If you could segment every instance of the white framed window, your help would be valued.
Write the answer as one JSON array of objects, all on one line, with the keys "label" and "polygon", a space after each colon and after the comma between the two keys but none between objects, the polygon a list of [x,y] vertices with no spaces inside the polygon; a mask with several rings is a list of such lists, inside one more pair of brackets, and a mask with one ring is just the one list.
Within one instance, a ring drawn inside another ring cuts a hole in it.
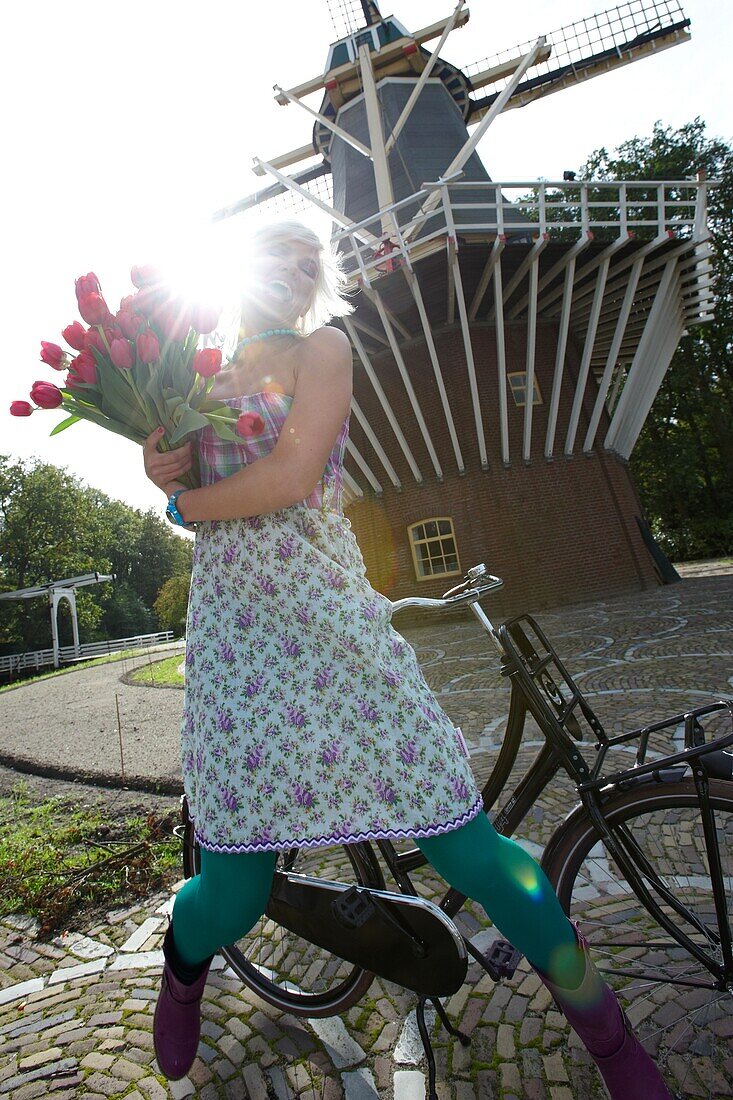
[{"label": "white framed window", "polygon": [[[516,372],[511,372],[507,374],[509,385],[515,404],[519,407],[524,407],[526,404],[527,376],[527,371],[520,371]],[[543,404],[543,401],[537,379],[535,374],[533,389],[533,405]]]},{"label": "white framed window", "polygon": [[456,575],[461,573],[453,522],[450,517],[433,517],[408,526],[408,532],[415,571],[418,580]]}]

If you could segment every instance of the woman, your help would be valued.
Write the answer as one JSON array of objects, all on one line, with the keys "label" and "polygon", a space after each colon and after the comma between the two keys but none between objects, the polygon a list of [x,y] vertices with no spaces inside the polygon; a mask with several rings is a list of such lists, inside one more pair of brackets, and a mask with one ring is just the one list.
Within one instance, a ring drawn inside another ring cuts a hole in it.
[{"label": "woman", "polygon": [[444,880],[481,904],[502,933],[527,956],[595,1060],[613,1099],[669,1099],[658,1070],[635,1038],[611,990],[603,984],[540,868],[519,845],[496,834],[486,816],[459,737],[427,688],[411,648],[390,626],[390,603],[368,586],[360,553],[341,510],[341,475],[352,386],[350,344],[342,332],[322,322],[349,309],[339,296],[340,277],[335,259],[308,228],[284,222],[259,233],[253,241],[254,269],[242,306],[247,335],[230,367],[217,377],[214,394],[240,408],[250,437],[239,445],[220,440],[206,428],[197,441],[204,487],[187,491],[179,480],[191,465],[191,444],[163,455],[155,449],[162,431],[152,434],[145,447],[146,473],[169,497],[169,518],[198,526],[188,619],[182,754],[184,783],[201,850],[201,872],[179,891],[164,943],[165,969],[153,1027],[159,1068],[172,1080],[186,1075],[195,1057],[199,1038],[199,1007],[211,958],[220,947],[244,936],[265,911],[278,850],[383,837],[413,838]]}]

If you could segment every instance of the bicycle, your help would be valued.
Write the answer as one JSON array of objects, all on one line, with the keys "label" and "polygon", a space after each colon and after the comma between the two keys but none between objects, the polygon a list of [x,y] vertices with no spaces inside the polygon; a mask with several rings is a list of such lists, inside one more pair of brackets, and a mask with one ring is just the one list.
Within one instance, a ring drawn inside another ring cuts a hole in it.
[{"label": "bicycle", "polygon": [[[478,565],[439,601],[417,597],[396,601],[393,611],[470,608],[494,645],[511,688],[506,736],[483,790],[484,808],[501,834],[514,834],[546,788],[564,771],[581,800],[549,838],[540,861],[570,919],[579,920],[602,973],[619,992],[635,1028],[665,1072],[684,1088],[688,1055],[701,1062],[714,1096],[733,1094],[733,1071],[724,1065],[733,995],[733,702],[722,700],[610,738],[535,619],[518,615],[496,630],[478,602],[503,583]],[[417,847],[399,852],[389,840],[330,849],[286,852],[280,859],[267,912],[257,929],[222,952],[235,973],[265,1001],[284,1011],[311,1018],[341,1014],[363,997],[377,973],[418,993],[418,1023],[428,1059],[430,1097],[435,1096],[435,1067],[424,1017],[425,1001],[431,999],[444,1025],[464,1043],[469,1039],[451,1026],[438,998],[454,991],[463,982],[469,957],[481,964],[495,980],[512,976],[521,957],[508,943],[496,939],[487,953],[453,924],[467,899],[450,888],[437,906],[420,898],[411,875],[427,862]],[[545,741],[508,799],[494,810],[516,766],[528,722],[534,720]],[[198,853],[183,800],[184,872],[195,873]],[[680,743],[675,752],[662,753],[654,746],[660,735],[671,733]],[[610,766],[612,755],[633,752],[632,766]],[[399,892],[388,892],[376,846]]]}]

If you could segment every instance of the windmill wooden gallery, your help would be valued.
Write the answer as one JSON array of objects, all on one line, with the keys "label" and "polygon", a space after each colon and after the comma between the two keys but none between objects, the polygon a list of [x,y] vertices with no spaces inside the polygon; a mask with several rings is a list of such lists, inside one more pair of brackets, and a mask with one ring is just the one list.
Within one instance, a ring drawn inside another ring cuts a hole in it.
[{"label": "windmill wooden gallery", "polygon": [[[438,595],[468,566],[480,560],[505,579],[511,605],[561,603],[654,586],[662,574],[627,463],[680,338],[688,326],[708,319],[713,305],[706,215],[707,181],[491,181],[475,147],[499,114],[569,87],[690,40],[689,24],[677,0],[634,0],[460,70],[442,57],[450,35],[470,18],[464,0],[443,20],[411,32],[368,0],[329,0],[343,32],[329,49],[324,71],[293,88],[275,87],[277,102],[303,112],[312,131],[306,144],[267,161],[255,157],[255,172],[272,178],[270,185],[216,215],[221,219],[244,211],[315,208],[329,214],[353,291],[354,313],[342,323],[354,349],[355,387],[347,468],[351,518],[373,583],[393,599],[419,587],[425,595]],[[320,108],[304,101],[321,93]]]}]

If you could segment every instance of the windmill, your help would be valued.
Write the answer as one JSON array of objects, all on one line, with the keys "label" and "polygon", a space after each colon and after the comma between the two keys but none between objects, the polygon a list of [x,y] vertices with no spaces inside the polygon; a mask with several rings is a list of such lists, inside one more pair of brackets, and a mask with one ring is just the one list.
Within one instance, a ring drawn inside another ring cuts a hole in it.
[{"label": "windmill", "polygon": [[[311,141],[271,159],[254,158],[254,171],[274,182],[216,215],[275,211],[285,201],[289,210],[315,208],[328,215],[354,294],[355,313],[342,322],[355,352],[355,393],[347,465],[351,518],[373,581],[393,597],[423,582],[426,595],[438,592],[464,566],[484,557],[507,579],[512,601],[557,602],[653,585],[659,578],[627,462],[686,326],[709,319],[713,301],[706,216],[707,181],[492,181],[476,147],[498,115],[689,40],[689,24],[677,0],[634,0],[460,69],[443,56],[451,34],[469,20],[464,0],[446,18],[412,32],[370,0],[328,0],[339,39],[330,45],[324,71],[295,87],[274,86],[276,101],[307,114]],[[304,101],[319,94],[318,108]]]}]

